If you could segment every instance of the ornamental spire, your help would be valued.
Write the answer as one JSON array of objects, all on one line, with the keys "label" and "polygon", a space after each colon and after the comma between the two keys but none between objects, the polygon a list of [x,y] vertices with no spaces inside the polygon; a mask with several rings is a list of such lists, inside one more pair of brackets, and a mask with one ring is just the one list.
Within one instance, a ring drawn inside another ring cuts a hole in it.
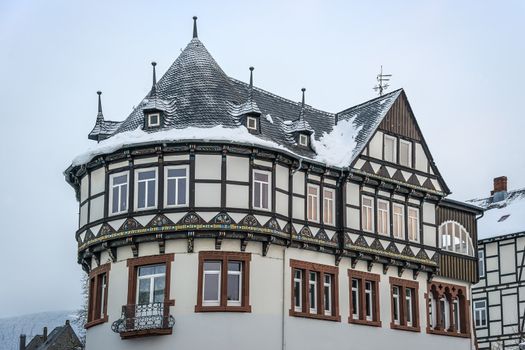
[{"label": "ornamental spire", "polygon": [[299,120],[303,120],[304,115],[305,99],[305,93],[306,89],[304,88],[301,89],[302,93],[302,97],[301,110],[299,118]]},{"label": "ornamental spire", "polygon": [[152,82],[152,87],[150,95],[152,96],[156,95],[156,67],[157,63],[153,61],[151,64],[152,66],[152,71],[153,75]]},{"label": "ornamental spire", "polygon": [[101,91],[97,91],[98,99],[98,107],[97,120],[100,119],[104,120],[103,119],[103,114],[102,109],[101,96],[102,92]]},{"label": "ornamental spire", "polygon": [[198,38],[197,25],[197,16],[193,16],[193,22],[194,20],[193,27],[193,38]]},{"label": "ornamental spire", "polygon": [[253,95],[253,73],[254,67],[249,67],[250,73],[249,91],[249,96],[251,102]]}]

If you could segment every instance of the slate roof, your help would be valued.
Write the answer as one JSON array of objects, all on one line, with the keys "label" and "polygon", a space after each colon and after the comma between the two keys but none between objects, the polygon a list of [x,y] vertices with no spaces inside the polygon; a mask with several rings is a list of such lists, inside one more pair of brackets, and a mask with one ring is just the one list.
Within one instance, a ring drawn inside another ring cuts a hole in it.
[{"label": "slate roof", "polygon": [[79,350],[84,348],[70,324],[69,322],[66,322],[64,326],[60,326],[55,328],[47,337],[46,339],[44,335],[36,335],[26,346],[25,350]]}]

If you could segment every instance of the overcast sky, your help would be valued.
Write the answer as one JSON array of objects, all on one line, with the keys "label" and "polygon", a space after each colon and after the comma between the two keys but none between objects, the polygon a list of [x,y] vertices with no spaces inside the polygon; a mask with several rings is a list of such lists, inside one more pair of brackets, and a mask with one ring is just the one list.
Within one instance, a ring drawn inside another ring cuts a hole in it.
[{"label": "overcast sky", "polygon": [[80,306],[80,268],[76,262],[76,243],[74,239],[78,209],[73,190],[65,182],[62,174],[76,154],[80,153],[92,142],[86,138],[96,118],[96,90],[102,90],[104,114],[107,119],[122,120],[151,88],[151,60],[157,61],[160,75],[165,71],[191,39],[193,14],[199,16],[199,37],[227,74],[246,81],[249,66],[255,66],[255,85],[291,99],[300,100],[300,88],[307,87],[307,104],[334,113],[374,97],[375,77],[382,65],[387,73],[393,74],[392,89],[404,88],[438,167],[458,200],[488,195],[494,176],[507,175],[511,187],[525,187],[523,86],[525,82],[525,1],[438,1],[293,1],[273,0],[258,4],[248,1],[191,1],[189,6],[173,1],[45,1],[1,0],[0,5],[0,95],[1,120],[0,155],[0,215],[4,224],[0,231],[0,317],[49,310],[71,310]]}]

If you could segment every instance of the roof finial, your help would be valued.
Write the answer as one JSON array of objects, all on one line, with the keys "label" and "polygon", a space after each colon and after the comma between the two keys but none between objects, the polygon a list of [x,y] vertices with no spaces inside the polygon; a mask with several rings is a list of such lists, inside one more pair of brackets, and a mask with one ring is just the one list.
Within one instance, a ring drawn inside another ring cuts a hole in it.
[{"label": "roof finial", "polygon": [[253,72],[254,68],[252,65],[250,68],[249,66],[250,74],[250,82],[249,84],[251,90],[253,87]]},{"label": "roof finial", "polygon": [[304,108],[305,104],[305,93],[306,89],[304,88],[301,89],[302,93],[302,108]]},{"label": "roof finial", "polygon": [[193,16],[193,22],[194,20],[193,29],[193,38],[198,38],[197,27],[197,16]]},{"label": "roof finial", "polygon": [[300,113],[299,120],[303,120],[304,116],[305,98],[305,93],[306,89],[304,88],[301,89],[302,93],[302,98],[301,109]]},{"label": "roof finial", "polygon": [[98,110],[97,119],[100,118],[104,119],[103,118],[103,114],[102,110],[101,97],[102,92],[101,91],[97,91],[98,97]]},{"label": "roof finial", "polygon": [[153,72],[153,76],[152,87],[150,95],[155,95],[156,93],[156,67],[157,63],[153,61],[151,64],[152,66]]}]

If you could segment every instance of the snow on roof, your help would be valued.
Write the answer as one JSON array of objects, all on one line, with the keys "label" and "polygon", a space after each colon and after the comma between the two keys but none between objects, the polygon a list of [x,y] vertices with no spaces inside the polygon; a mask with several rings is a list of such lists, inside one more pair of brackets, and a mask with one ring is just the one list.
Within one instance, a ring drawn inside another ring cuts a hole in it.
[{"label": "snow on roof", "polygon": [[504,199],[500,201],[494,202],[494,196],[466,201],[479,206],[485,209],[484,215],[478,221],[478,238],[482,239],[522,232],[525,232],[525,188],[516,190],[509,191]]}]

